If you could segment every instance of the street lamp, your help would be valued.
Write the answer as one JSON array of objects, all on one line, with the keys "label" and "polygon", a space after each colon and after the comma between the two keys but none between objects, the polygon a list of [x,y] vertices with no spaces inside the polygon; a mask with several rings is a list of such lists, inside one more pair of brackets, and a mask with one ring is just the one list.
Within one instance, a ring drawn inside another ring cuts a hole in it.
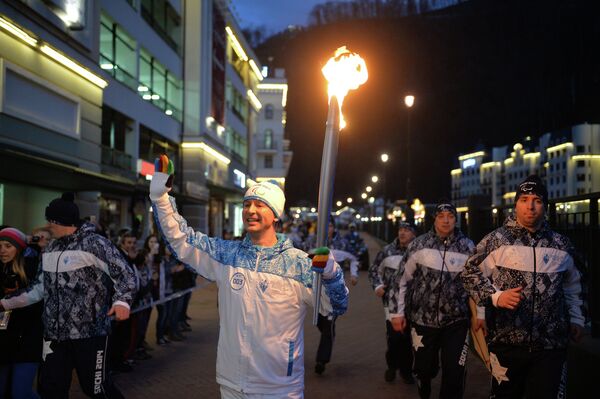
[{"label": "street lamp", "polygon": [[[383,212],[385,216],[387,213],[387,174],[387,164],[389,157],[387,153],[383,153],[380,157],[383,164]],[[389,239],[389,235],[388,222],[384,218],[384,232],[385,240],[388,241]]]},{"label": "street lamp", "polygon": [[336,206],[340,207],[341,205],[342,207],[342,201],[337,201],[336,204]]},{"label": "street lamp", "polygon": [[367,194],[363,192],[361,195],[362,200],[363,199],[367,199],[368,195]]},{"label": "street lamp", "polygon": [[374,183],[377,183],[379,180],[378,176],[374,175],[371,177],[371,181]]},{"label": "street lamp", "polygon": [[350,204],[354,201],[353,200],[352,197],[348,197],[347,199],[347,203]]},{"label": "street lamp", "polygon": [[[411,163],[410,136],[410,119],[411,113],[410,111],[413,106],[416,98],[412,95],[405,95],[404,102],[407,109],[407,142],[406,149],[407,153],[406,160],[407,160],[406,167],[407,172],[406,185],[406,194],[407,204],[410,204],[412,200],[411,183],[411,171],[410,167]],[[414,214],[410,206],[407,208],[407,212],[408,222],[410,223],[414,222]]]},{"label": "street lamp", "polygon": [[369,193],[372,191],[372,187],[371,186],[367,186],[365,190],[368,194]]}]

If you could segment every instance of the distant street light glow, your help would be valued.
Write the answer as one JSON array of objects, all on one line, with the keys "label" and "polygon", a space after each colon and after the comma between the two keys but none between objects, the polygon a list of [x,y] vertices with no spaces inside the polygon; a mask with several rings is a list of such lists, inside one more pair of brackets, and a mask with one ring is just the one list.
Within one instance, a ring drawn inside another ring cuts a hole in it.
[{"label": "distant street light glow", "polygon": [[379,180],[378,176],[375,175],[371,177],[371,181],[374,183],[377,183]]},{"label": "distant street light glow", "polygon": [[380,156],[382,162],[385,163],[389,160],[389,158],[388,154],[384,153]]},{"label": "distant street light glow", "polygon": [[415,97],[412,95],[409,95],[405,96],[404,100],[406,107],[410,108],[414,105]]},{"label": "distant street light glow", "polygon": [[367,186],[365,190],[366,190],[367,194],[368,193],[372,191],[372,187],[371,186]]}]

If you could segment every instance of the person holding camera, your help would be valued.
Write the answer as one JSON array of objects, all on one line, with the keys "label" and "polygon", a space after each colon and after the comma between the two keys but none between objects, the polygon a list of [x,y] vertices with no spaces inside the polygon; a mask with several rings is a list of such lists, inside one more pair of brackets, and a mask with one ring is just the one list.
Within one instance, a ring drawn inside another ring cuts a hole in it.
[{"label": "person holding camera", "polygon": [[[20,309],[2,312],[0,318],[0,397],[26,398],[37,398],[38,396],[32,389],[35,376],[41,360],[43,331],[42,318],[42,303],[37,303]],[[25,257],[24,252],[27,246],[26,235],[16,228],[5,228],[0,231],[0,297],[8,296],[15,293],[19,290],[28,288],[35,279],[38,272],[37,258]]]}]

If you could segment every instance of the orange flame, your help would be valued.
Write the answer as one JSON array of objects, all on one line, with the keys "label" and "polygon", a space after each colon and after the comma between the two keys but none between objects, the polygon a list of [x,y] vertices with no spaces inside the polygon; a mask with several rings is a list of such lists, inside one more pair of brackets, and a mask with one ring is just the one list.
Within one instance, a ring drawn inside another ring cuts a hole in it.
[{"label": "orange flame", "polygon": [[345,97],[350,90],[354,90],[367,81],[368,77],[368,72],[365,62],[359,55],[348,50],[345,45],[338,48],[322,69],[322,72],[328,82],[328,89],[329,101],[333,95],[337,97],[340,110],[340,130],[346,126],[342,111],[342,104]]}]

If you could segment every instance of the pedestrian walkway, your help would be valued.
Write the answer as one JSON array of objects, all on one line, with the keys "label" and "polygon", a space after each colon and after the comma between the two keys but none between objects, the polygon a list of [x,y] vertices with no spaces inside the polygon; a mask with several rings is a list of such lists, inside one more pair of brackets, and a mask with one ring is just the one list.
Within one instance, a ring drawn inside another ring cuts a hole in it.
[{"label": "pedestrian walkway", "polygon": [[[385,383],[383,376],[386,367],[384,358],[385,346],[385,322],[380,299],[375,297],[368,281],[366,272],[361,270],[358,285],[350,288],[350,305],[347,314],[339,318],[336,324],[337,332],[332,359],[323,375],[315,375],[314,370],[314,361],[319,338],[318,330],[311,325],[312,311],[308,314],[305,325],[305,355],[306,383],[305,398],[310,399],[330,398],[359,399],[375,397],[379,399],[418,398],[416,385],[405,385],[399,377],[394,383]],[[151,353],[154,358],[139,363],[131,373],[117,375],[115,379],[118,387],[127,398],[139,399],[164,398],[219,398],[218,387],[215,381],[216,352],[219,326],[217,304],[216,287],[212,284],[193,293],[189,309],[193,331],[188,333],[186,341],[155,348]],[[487,399],[489,391],[489,374],[476,357],[470,355],[468,367],[466,399]],[[381,244],[374,238],[364,234],[365,241],[371,252],[370,259],[374,259]],[[152,318],[147,340],[154,345],[154,332],[155,310]],[[71,397],[84,398],[78,386],[74,383]],[[435,381],[433,398],[437,397],[439,378]]]}]

